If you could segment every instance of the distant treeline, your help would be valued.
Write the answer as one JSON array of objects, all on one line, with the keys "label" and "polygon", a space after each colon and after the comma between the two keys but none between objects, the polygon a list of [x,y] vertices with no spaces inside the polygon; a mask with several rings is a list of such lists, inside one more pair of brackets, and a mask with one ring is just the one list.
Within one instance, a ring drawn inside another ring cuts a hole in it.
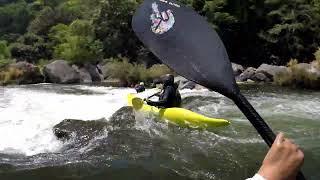
[{"label": "distant treeline", "polygon": [[[89,62],[96,63],[101,60],[118,56],[126,57],[132,62],[151,64],[157,59],[138,41],[131,28],[131,19],[134,12],[142,0],[0,0],[0,67],[15,60],[37,63],[52,59],[64,59],[76,64],[81,64]],[[231,61],[245,65],[256,66],[262,63],[277,64],[285,64],[291,59],[297,59],[301,62],[309,62],[315,59],[314,54],[320,45],[320,0],[186,0],[179,0],[191,7],[208,20],[221,36],[227,48]]]}]

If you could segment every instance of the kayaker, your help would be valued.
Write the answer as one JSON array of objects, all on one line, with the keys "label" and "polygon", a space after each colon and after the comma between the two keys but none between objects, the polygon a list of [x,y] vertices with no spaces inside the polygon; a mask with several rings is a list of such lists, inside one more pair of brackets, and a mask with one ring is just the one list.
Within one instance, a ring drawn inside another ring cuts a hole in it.
[{"label": "kayaker", "polygon": [[253,177],[246,180],[286,180],[297,179],[295,178],[303,163],[304,158],[304,154],[291,140],[284,137],[283,133],[279,133],[276,138],[272,146],[265,157],[261,167],[257,174]]},{"label": "kayaker", "polygon": [[147,99],[146,101],[148,105],[155,106],[163,108],[180,107],[181,105],[181,96],[178,90],[178,86],[174,84],[174,77],[172,74],[168,74],[161,77],[161,82],[163,85],[163,91],[155,95],[159,96],[159,101],[152,101]]},{"label": "kayaker", "polygon": [[145,87],[143,82],[140,82],[139,84],[135,86],[135,89],[137,93],[140,93],[145,91]]}]

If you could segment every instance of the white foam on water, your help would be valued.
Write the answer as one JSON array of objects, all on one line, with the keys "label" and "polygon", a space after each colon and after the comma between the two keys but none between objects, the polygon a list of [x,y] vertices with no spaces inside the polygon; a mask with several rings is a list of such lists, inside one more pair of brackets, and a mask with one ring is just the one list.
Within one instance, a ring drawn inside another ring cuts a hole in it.
[{"label": "white foam on water", "polygon": [[[87,90],[97,92],[97,94],[84,94],[82,95],[58,93],[54,91],[41,90],[42,86],[51,86],[47,84],[38,85],[38,89],[33,88],[11,87],[1,88],[0,101],[0,152],[8,154],[24,154],[29,156],[41,153],[52,152],[57,152],[63,145],[62,141],[57,140],[53,133],[52,128],[65,119],[92,120],[111,117],[113,113],[122,107],[127,105],[127,93],[135,93],[135,90],[131,88],[122,88],[100,87],[80,85],[71,87],[82,90]],[[145,98],[157,92],[157,89],[151,89],[137,95],[138,97]],[[182,94],[197,92],[192,90],[185,90]],[[71,88],[66,86],[61,89]]]},{"label": "white foam on water", "polygon": [[[135,90],[131,88],[118,88],[85,86],[72,86],[72,88],[97,92],[97,94],[80,94],[82,95],[73,94],[59,93],[54,91],[42,90],[44,86],[52,86],[50,85],[39,85],[39,88],[7,87],[0,89],[0,153],[12,154],[13,153],[21,153],[29,156],[42,153],[59,151],[63,145],[62,141],[57,140],[52,131],[53,127],[65,119],[93,120],[103,118],[107,119],[116,111],[122,107],[127,105],[127,99],[126,97],[128,93],[135,93]],[[313,98],[307,97],[297,102],[294,95],[283,98],[281,96],[272,98],[262,94],[262,97],[254,97],[250,101],[263,115],[274,114],[287,114],[316,120],[320,120],[320,103],[319,98]],[[198,107],[213,116],[217,115],[223,108],[222,115],[226,109],[228,113],[233,112],[238,109],[231,103],[227,103],[223,100],[219,104],[215,104],[208,106]],[[222,97],[221,95],[204,89],[205,90],[181,90],[182,97],[193,96],[205,96]],[[159,90],[151,89],[139,94],[138,97],[145,98],[153,94]],[[257,142],[257,139],[241,140],[240,138],[239,143]],[[233,121],[240,121],[245,117],[241,116],[242,118],[238,117]],[[148,129],[150,125],[142,123],[141,128],[144,126]],[[65,86],[66,90],[71,87]],[[243,122],[249,123],[245,119]]]},{"label": "white foam on water", "polygon": [[[132,89],[124,89],[104,88],[90,87],[89,89],[105,93],[106,94],[88,95],[58,94],[58,93],[27,89],[17,88],[6,88],[0,99],[0,152],[5,153],[20,153],[30,155],[41,153],[58,151],[62,147],[62,143],[56,139],[52,131],[53,126],[66,119],[92,120],[102,118],[108,118],[117,110],[126,105],[126,95],[135,91]],[[79,88],[87,88],[84,86]]]}]

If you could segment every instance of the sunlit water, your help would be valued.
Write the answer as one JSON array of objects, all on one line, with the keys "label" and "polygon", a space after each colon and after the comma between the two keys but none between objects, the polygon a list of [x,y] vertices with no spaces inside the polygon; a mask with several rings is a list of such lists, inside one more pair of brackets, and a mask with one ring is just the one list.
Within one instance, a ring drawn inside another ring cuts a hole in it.
[{"label": "sunlit water", "polygon": [[[132,129],[117,130],[113,132],[102,132],[87,145],[76,149],[67,148],[73,141],[63,142],[54,137],[52,127],[66,119],[92,120],[103,118],[109,119],[119,108],[127,105],[126,98],[127,93],[134,93],[134,89],[75,85],[58,85],[43,84],[36,85],[5,87],[0,89],[0,179],[242,179],[252,176],[258,169],[267,149],[264,143],[250,124],[232,102],[219,94],[205,90],[182,90],[182,94],[184,107],[208,116],[224,118],[231,121],[231,126],[202,131],[176,128],[160,121],[156,121],[148,115],[137,113],[136,124]],[[244,94],[275,132],[283,131],[305,150],[306,158],[303,170],[308,179],[319,179],[320,155],[320,92],[296,90],[263,86],[243,86],[241,90]],[[149,90],[138,96],[146,97],[157,91]]]}]

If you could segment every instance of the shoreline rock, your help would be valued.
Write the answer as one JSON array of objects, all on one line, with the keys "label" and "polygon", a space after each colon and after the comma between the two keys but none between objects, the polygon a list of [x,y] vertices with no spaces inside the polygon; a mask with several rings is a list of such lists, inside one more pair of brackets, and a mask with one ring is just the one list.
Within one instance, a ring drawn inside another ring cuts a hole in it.
[{"label": "shoreline rock", "polygon": [[[95,65],[87,64],[81,67],[74,65],[70,66],[67,61],[61,60],[56,60],[45,66],[42,74],[39,67],[27,62],[18,62],[10,65],[9,68],[17,69],[17,72],[10,72],[16,74],[10,82],[0,82],[1,85],[14,84],[31,84],[46,83],[69,84],[91,84],[116,87],[128,87],[119,79],[115,79],[105,78],[103,74],[105,74],[97,67],[100,65]],[[287,76],[291,76],[293,72],[291,71],[300,71],[295,73],[305,74],[305,76],[310,76],[311,80],[315,82],[320,81],[320,63],[315,61],[309,63],[302,63],[296,64],[290,67],[270,65],[268,64],[261,64],[258,68],[248,67],[246,69],[241,65],[234,63],[232,65],[233,72],[237,83],[247,82],[256,83],[273,83],[279,85],[287,85],[291,82],[287,83],[283,81],[288,81],[288,78],[285,79],[278,83],[279,79],[278,75]],[[181,76],[177,76],[175,79],[175,83],[179,84],[179,90],[188,89],[207,89]],[[310,80],[304,79],[296,80],[297,86],[301,83],[303,87],[309,87],[309,85],[304,86],[310,82],[302,82]],[[312,85],[312,86],[318,87],[318,85]]]},{"label": "shoreline rock", "polygon": [[44,81],[44,77],[41,73],[39,67],[36,66],[30,63],[23,61],[22,62],[18,62],[9,66],[9,68],[13,68],[18,70],[21,71],[21,75],[16,79],[15,80],[17,85],[32,84],[43,83]]},{"label": "shoreline rock", "polygon": [[243,73],[245,69],[244,68],[243,66],[235,63],[231,63],[234,75],[234,76],[238,76],[242,73]]},{"label": "shoreline rock", "polygon": [[66,61],[62,60],[57,60],[49,64],[44,67],[43,72],[45,76],[45,82],[48,83],[67,84],[80,83],[80,76],[78,72],[70,66],[69,65]]}]

